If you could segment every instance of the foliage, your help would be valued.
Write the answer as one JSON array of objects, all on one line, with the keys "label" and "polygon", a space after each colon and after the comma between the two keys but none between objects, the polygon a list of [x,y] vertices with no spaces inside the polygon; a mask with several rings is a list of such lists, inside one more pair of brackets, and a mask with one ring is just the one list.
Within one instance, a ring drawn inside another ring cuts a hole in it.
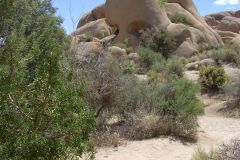
[{"label": "foliage", "polygon": [[203,89],[215,91],[221,90],[219,89],[225,84],[228,79],[226,74],[223,68],[219,67],[209,66],[202,66],[200,69],[200,81],[203,88]]},{"label": "foliage", "polygon": [[161,8],[164,7],[167,2],[167,0],[158,0],[159,5]]},{"label": "foliage", "polygon": [[84,34],[86,37],[86,42],[91,42],[93,39],[93,35],[91,31],[87,31],[89,32],[85,32]]},{"label": "foliage", "polygon": [[216,153],[212,152],[208,153],[201,149],[198,149],[194,156],[193,155],[193,160],[215,160],[216,159],[215,154]]},{"label": "foliage", "polygon": [[[93,151],[92,143],[89,140],[89,135],[95,125],[93,112],[83,100],[84,85],[75,86],[71,81],[67,80],[67,74],[70,71],[63,69],[60,62],[66,45],[69,45],[66,35],[61,27],[61,19],[54,16],[55,10],[51,5],[51,0],[38,0],[34,1],[28,0],[17,0],[15,1],[0,1],[1,7],[5,6],[6,11],[2,12],[4,18],[4,22],[1,21],[1,36],[5,38],[5,42],[0,49],[0,118],[0,158],[5,159],[66,159],[72,154],[76,154],[80,156],[86,151]],[[4,14],[11,14],[11,16],[5,15]],[[7,9],[11,9],[10,13]]]},{"label": "foliage", "polygon": [[159,62],[157,63],[161,63],[165,60],[164,57],[160,54],[158,54],[150,49],[140,46],[136,49],[136,50],[139,55],[142,59],[143,63],[143,67],[149,69],[156,63]]},{"label": "foliage", "polygon": [[157,53],[161,54],[165,57],[168,58],[176,48],[176,42],[174,38],[167,32],[168,31],[164,29],[158,30],[160,29],[151,28],[153,29],[148,29],[144,31],[141,31],[141,46],[148,48]]},{"label": "foliage", "polygon": [[171,22],[174,23],[179,23],[188,24],[188,22],[187,17],[183,14],[178,12],[174,12],[170,17]]},{"label": "foliage", "polygon": [[215,48],[211,50],[210,51],[213,58],[218,62],[223,62],[232,63],[240,65],[240,51],[239,47],[229,44],[225,44],[225,45]]},{"label": "foliage", "polygon": [[174,56],[172,57],[167,60],[166,67],[167,69],[166,74],[174,74],[180,77],[184,76],[183,75],[184,69],[185,64],[184,66],[183,58],[176,56]]},{"label": "foliage", "polygon": [[[195,138],[196,134],[197,121],[196,116],[202,113],[202,109],[198,99],[196,98],[196,94],[199,88],[187,80],[179,79],[171,82],[162,82],[154,81],[149,83],[147,82],[132,82],[133,84],[128,85],[128,90],[125,91],[117,101],[118,110],[123,109],[118,112],[123,114],[126,124],[131,125],[132,131],[128,136],[135,139],[150,138],[156,136],[163,135],[161,134],[180,136],[191,139],[191,138]],[[148,127],[143,125],[144,124],[152,124]]]}]

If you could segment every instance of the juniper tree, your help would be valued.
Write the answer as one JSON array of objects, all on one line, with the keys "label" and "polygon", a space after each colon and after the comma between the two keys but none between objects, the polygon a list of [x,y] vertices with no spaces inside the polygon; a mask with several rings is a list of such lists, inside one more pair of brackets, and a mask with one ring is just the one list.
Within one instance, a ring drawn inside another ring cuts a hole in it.
[{"label": "juniper tree", "polygon": [[55,10],[52,6],[50,0],[0,0],[1,11],[0,24],[0,36],[1,40],[0,55],[0,154],[1,159],[27,159],[25,160],[38,159],[65,159],[72,154],[81,155],[86,151],[93,151],[90,147],[89,136],[95,124],[93,111],[86,105],[83,99],[83,94],[84,86],[80,84],[76,86],[67,77],[68,70],[62,67],[61,64],[64,48],[68,43],[68,38],[60,25],[62,21],[60,18],[55,16]]}]

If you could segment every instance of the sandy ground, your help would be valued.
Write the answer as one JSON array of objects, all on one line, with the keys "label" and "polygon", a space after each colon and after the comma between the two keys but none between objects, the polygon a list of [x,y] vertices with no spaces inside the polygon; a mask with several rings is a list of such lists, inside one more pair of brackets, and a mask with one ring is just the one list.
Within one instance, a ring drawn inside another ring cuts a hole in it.
[{"label": "sandy ground", "polygon": [[224,101],[217,99],[211,98],[205,95],[198,96],[205,105],[205,115],[199,118],[199,139],[197,143],[185,143],[178,140],[173,140],[169,138],[162,138],[140,141],[126,142],[126,144],[121,146],[117,148],[104,148],[98,149],[96,156],[96,160],[190,160],[195,152],[199,148],[203,148],[210,151],[211,150],[218,147],[221,143],[226,142],[232,139],[240,136],[240,119],[236,119],[226,118],[220,115],[217,110],[224,106]]}]

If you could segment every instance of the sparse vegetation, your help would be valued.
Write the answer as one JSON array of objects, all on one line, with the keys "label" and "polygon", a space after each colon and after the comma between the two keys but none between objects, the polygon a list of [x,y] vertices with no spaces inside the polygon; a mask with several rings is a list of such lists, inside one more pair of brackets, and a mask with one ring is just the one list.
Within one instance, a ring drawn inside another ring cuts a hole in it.
[{"label": "sparse vegetation", "polygon": [[170,17],[171,22],[174,23],[179,23],[188,24],[188,22],[187,17],[183,14],[179,12],[174,12]]},{"label": "sparse vegetation", "polygon": [[239,47],[229,44],[226,44],[222,46],[216,48],[210,49],[211,56],[219,63],[224,63],[222,62],[229,63],[233,63],[239,65],[240,65],[240,51]]},{"label": "sparse vegetation", "polygon": [[230,143],[221,145],[220,148],[215,151],[208,153],[200,149],[199,149],[193,157],[193,160],[239,160],[240,154],[240,140],[238,139],[233,139],[235,140],[231,140]]},{"label": "sparse vegetation", "polygon": [[153,29],[148,29],[144,31],[141,31],[141,46],[142,46],[151,50],[159,54],[161,54],[166,58],[170,57],[176,48],[176,44],[175,40],[167,31],[163,29],[159,30],[160,29],[151,28]]},{"label": "sparse vegetation", "polygon": [[216,153],[212,152],[209,153],[201,149],[198,149],[194,156],[193,156],[192,160],[216,160],[215,154]]},{"label": "sparse vegetation", "polygon": [[209,66],[202,66],[200,69],[200,82],[202,86],[203,89],[206,90],[215,91],[219,91],[223,85],[227,82],[228,79],[226,74],[223,68],[219,67]]},{"label": "sparse vegetation", "polygon": [[234,81],[230,81],[226,84],[224,85],[223,89],[225,93],[228,98],[228,102],[226,103],[227,107],[221,110],[225,115],[232,117],[239,117],[240,115],[240,75],[237,75],[236,80]]},{"label": "sparse vegetation", "polygon": [[[151,81],[142,82],[136,79],[134,75],[129,72],[124,72],[124,64],[120,61],[115,61],[111,62],[107,62],[99,63],[96,67],[96,64],[91,64],[97,68],[93,69],[89,69],[83,72],[90,74],[86,84],[88,96],[86,97],[89,103],[96,107],[96,112],[98,124],[98,131],[102,133],[105,129],[110,133],[118,133],[122,137],[130,139],[139,139],[150,138],[162,135],[171,135],[183,137],[189,139],[194,139],[196,135],[197,123],[197,115],[202,114],[202,109],[198,99],[196,98],[196,94],[198,91],[198,87],[194,84],[186,80],[177,78],[166,80],[167,76],[162,77],[162,81],[156,81],[155,78]],[[117,116],[118,120],[113,124],[109,125],[109,121],[113,116]]]}]

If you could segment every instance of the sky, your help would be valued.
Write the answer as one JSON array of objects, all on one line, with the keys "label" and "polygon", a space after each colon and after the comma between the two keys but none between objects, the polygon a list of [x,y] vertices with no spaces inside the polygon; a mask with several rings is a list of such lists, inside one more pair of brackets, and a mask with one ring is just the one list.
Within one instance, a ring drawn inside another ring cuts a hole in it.
[{"label": "sky", "polygon": [[[57,12],[56,14],[60,16],[64,19],[63,27],[64,27],[67,33],[70,33],[75,30],[77,24],[81,16],[85,13],[92,10],[95,7],[101,4],[105,3],[105,0],[53,0],[53,6],[57,8],[58,8]],[[240,0],[193,0],[199,11],[202,16],[212,13],[216,13],[221,11],[234,10],[240,10]]]}]

